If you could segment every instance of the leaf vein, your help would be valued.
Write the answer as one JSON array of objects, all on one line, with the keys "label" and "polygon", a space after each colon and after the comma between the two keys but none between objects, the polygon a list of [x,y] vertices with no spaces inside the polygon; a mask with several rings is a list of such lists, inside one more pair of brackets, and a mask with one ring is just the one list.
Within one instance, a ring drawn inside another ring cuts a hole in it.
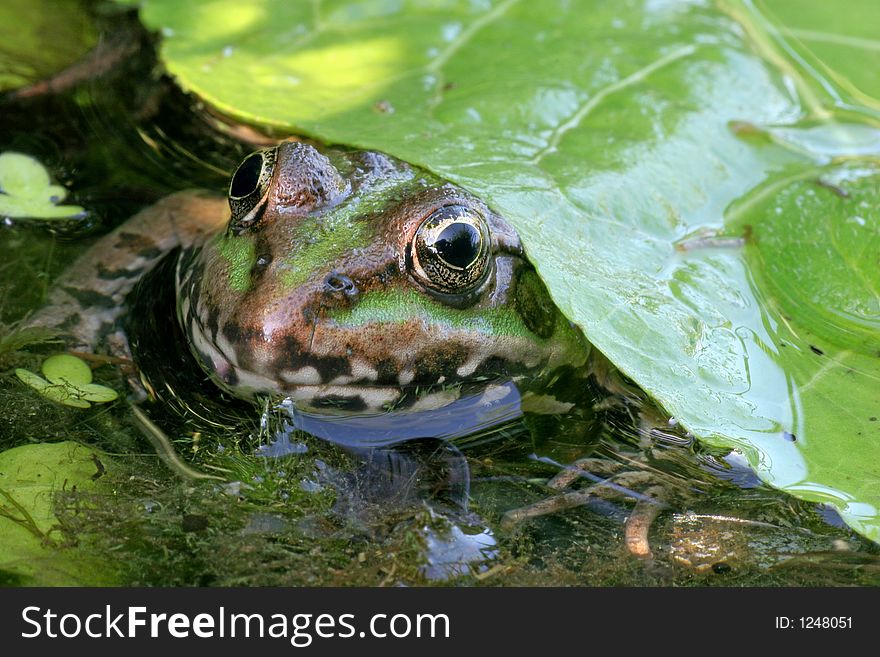
[{"label": "leaf vein", "polygon": [[601,89],[591,97],[566,121],[558,126],[553,132],[546,146],[542,149],[532,158],[531,163],[537,165],[548,155],[556,151],[564,135],[571,130],[579,126],[582,120],[587,117],[592,110],[608,97],[644,80],[653,73],[685,57],[692,55],[696,50],[696,45],[688,44],[672,51],[657,60],[638,70],[628,76]]}]

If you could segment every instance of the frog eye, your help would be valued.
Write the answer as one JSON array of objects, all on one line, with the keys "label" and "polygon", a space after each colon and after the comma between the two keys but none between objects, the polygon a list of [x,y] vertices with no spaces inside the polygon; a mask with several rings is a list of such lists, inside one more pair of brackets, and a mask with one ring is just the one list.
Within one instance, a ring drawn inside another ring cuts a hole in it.
[{"label": "frog eye", "polygon": [[449,205],[438,209],[425,219],[414,236],[411,249],[412,273],[416,279],[428,288],[446,294],[460,294],[471,291],[484,281],[489,268],[490,238],[486,219],[475,210],[461,205]]},{"label": "frog eye", "polygon": [[247,156],[238,167],[231,180],[228,193],[228,199],[231,211],[231,219],[230,226],[234,232],[239,232],[255,222],[263,205],[272,175],[276,159],[276,148],[257,151]]}]

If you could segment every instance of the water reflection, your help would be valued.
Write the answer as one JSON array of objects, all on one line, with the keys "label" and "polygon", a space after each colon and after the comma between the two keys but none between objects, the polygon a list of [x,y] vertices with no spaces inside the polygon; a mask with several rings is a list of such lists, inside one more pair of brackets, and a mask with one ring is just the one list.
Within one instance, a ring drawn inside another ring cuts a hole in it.
[{"label": "water reflection", "polygon": [[358,467],[348,474],[322,467],[316,486],[330,485],[339,493],[333,511],[344,518],[361,518],[366,508],[381,504],[383,516],[389,516],[400,510],[424,508],[426,514],[418,514],[407,522],[409,530],[421,546],[420,572],[427,580],[443,580],[484,572],[499,554],[497,542],[488,524],[469,509],[471,474],[468,459],[451,440],[477,432],[484,432],[521,417],[519,390],[512,382],[502,382],[465,396],[439,409],[404,412],[391,412],[369,416],[327,416],[300,411],[289,398],[277,406],[285,418],[272,440],[256,449],[255,455],[264,458],[285,458],[304,454],[309,449],[295,438],[301,431],[341,446],[357,461]]},{"label": "water reflection", "polygon": [[478,392],[467,394],[437,409],[409,411],[390,411],[380,414],[338,415],[322,415],[301,410],[289,399],[282,402],[280,407],[289,417],[291,427],[342,446],[362,448],[387,446],[407,441],[421,439],[453,439],[488,430],[521,417],[522,411],[520,406],[521,396],[517,386],[511,381],[488,385]]}]

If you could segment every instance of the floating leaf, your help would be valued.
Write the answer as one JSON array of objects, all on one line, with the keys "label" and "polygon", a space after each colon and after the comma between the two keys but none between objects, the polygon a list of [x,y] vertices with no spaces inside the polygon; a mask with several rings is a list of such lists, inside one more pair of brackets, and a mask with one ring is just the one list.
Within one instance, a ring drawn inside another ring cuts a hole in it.
[{"label": "floating leaf", "polygon": [[83,399],[96,403],[104,403],[113,401],[118,398],[118,393],[111,388],[97,384],[91,384],[79,385],[77,389]]},{"label": "floating leaf", "polygon": [[773,21],[769,23],[770,30],[786,38],[786,43],[807,62],[818,67],[822,74],[831,77],[836,85],[868,103],[880,101],[880,42],[876,18],[878,9],[875,0],[848,0],[843,11],[842,5],[831,2],[791,2],[787,0],[767,0],[759,5],[764,13]]},{"label": "floating leaf", "polygon": [[[705,442],[740,450],[765,481],[806,499],[832,503],[856,530],[880,542],[880,362],[875,318],[878,218],[873,209],[880,141],[876,71],[860,69],[877,55],[873,27],[880,22],[880,4],[866,0],[854,11],[814,3],[770,4],[798,23],[790,29],[769,19],[765,6],[746,1],[621,3],[608,0],[561,2],[274,2],[142,0],[141,16],[151,28],[163,30],[162,57],[181,85],[233,117],[342,144],[386,151],[471,189],[513,222],[558,305],[608,357]],[[835,15],[827,36],[815,36],[829,12]],[[792,35],[817,47],[802,57]]]},{"label": "floating leaf", "polygon": [[65,383],[77,386],[91,383],[93,378],[92,371],[86,362],[79,358],[68,354],[59,354],[50,357],[45,360],[40,368],[44,375],[51,383]]},{"label": "floating leaf", "polygon": [[67,219],[82,215],[85,211],[82,207],[70,205],[58,205],[65,197],[67,193],[63,187],[52,184],[48,173],[43,165],[33,158],[23,154],[11,152],[0,153],[0,216],[15,218]]},{"label": "floating leaf", "polygon": [[17,377],[23,382],[36,390],[43,396],[51,400],[67,406],[78,408],[88,408],[92,405],[87,401],[81,398],[76,389],[63,383],[51,383],[39,376],[28,370],[18,368],[15,371]]},{"label": "floating leaf", "polygon": [[[827,168],[810,177],[777,182],[755,194],[748,212],[749,217],[772,217],[773,221],[763,221],[754,225],[754,239],[747,250],[754,271],[762,275],[762,283],[779,306],[778,311],[795,326],[840,349],[836,354],[843,357],[847,351],[876,359],[880,328],[880,169],[875,164],[861,163]],[[805,361],[826,355],[815,344]],[[835,369],[824,374],[854,374]],[[865,380],[868,391],[875,387]]]},{"label": "floating leaf", "polygon": [[40,391],[51,384],[38,375],[26,369],[18,368],[15,371],[17,377],[24,383]]},{"label": "floating leaf", "polygon": [[65,538],[57,531],[57,520],[54,514],[54,493],[64,489],[87,490],[97,485],[94,478],[97,473],[95,459],[99,459],[104,469],[112,471],[112,464],[106,454],[73,442],[22,446],[0,453],[0,571],[7,577],[13,576],[15,584],[33,586],[106,586],[114,583],[112,571],[104,559],[96,560],[78,548],[60,547]]},{"label": "floating leaf", "polygon": [[66,354],[60,354],[48,358],[41,366],[45,379],[28,370],[19,368],[14,371],[18,378],[47,398],[65,405],[78,408],[87,408],[91,406],[90,402],[101,403],[113,401],[118,398],[118,393],[111,388],[92,383],[92,371],[86,363],[77,357]]},{"label": "floating leaf", "polygon": [[24,86],[49,77],[82,57],[95,43],[96,35],[86,12],[76,2],[59,2],[55,0],[4,0],[0,5],[0,43],[4,44],[0,52],[0,91]]}]

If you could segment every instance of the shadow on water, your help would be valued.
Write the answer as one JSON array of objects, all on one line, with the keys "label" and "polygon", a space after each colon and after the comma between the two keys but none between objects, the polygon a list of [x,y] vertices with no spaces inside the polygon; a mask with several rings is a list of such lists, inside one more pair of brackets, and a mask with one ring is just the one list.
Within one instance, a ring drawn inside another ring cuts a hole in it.
[{"label": "shadow on water", "polygon": [[[453,405],[432,411],[328,419],[264,401],[260,408],[226,397],[193,366],[172,314],[170,258],[133,292],[128,334],[156,401],[144,407],[166,433],[182,459],[223,481],[181,482],[163,468],[132,424],[124,403],[84,413],[56,407],[19,387],[10,373],[15,366],[30,366],[53,346],[0,353],[1,448],[37,440],[76,439],[113,452],[120,468],[114,497],[68,492],[59,497],[59,517],[66,532],[88,536],[93,549],[120,566],[120,583],[163,585],[386,585],[449,581],[495,585],[807,585],[875,584],[880,582],[878,549],[846,529],[832,511],[770,491],[755,478],[740,455],[704,449],[624,382],[624,392],[605,392],[598,373],[581,393],[580,413],[561,415],[535,413],[535,401],[510,382],[500,381],[483,390],[465,391]],[[0,101],[0,148],[37,156],[90,214],[83,222],[50,228],[9,221],[0,226],[0,321],[11,323],[39,305],[51,280],[97,236],[163,195],[189,186],[225,190],[229,172],[251,148],[167,78],[158,76],[152,43],[128,11],[96,16],[108,40],[137,44],[107,72],[61,93]],[[125,372],[96,373],[121,388]]]}]

